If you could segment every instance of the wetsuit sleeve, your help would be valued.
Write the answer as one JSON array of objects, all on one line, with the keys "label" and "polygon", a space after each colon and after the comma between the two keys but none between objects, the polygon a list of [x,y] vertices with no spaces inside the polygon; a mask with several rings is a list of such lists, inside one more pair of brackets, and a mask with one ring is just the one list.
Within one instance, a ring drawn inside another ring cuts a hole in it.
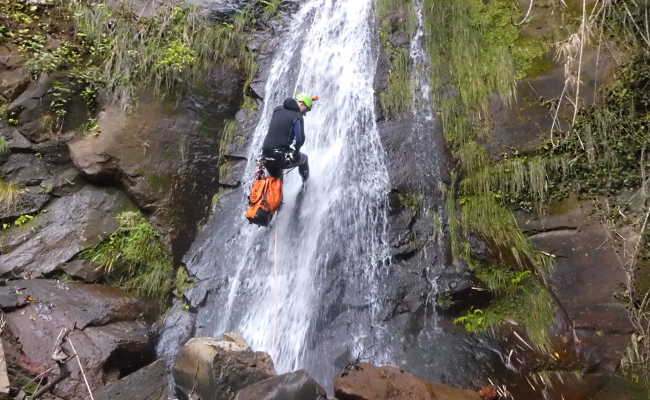
[{"label": "wetsuit sleeve", "polygon": [[304,129],[304,121],[300,118],[298,118],[293,121],[292,130],[292,141],[295,145],[296,150],[299,150],[305,142]]}]

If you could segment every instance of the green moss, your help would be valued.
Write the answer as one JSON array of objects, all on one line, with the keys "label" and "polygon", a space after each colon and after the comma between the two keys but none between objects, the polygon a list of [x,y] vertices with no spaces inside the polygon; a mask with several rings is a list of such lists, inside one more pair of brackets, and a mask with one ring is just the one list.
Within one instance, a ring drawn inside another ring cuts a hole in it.
[{"label": "green moss", "polygon": [[512,273],[506,270],[496,270],[500,272],[493,273],[485,271],[480,275],[484,279],[493,279],[492,276],[502,273],[507,276],[505,284],[500,282],[499,286],[508,290],[505,294],[497,295],[487,307],[480,309],[473,308],[454,320],[455,323],[461,324],[469,331],[475,333],[483,332],[496,327],[506,321],[513,321],[526,328],[526,332],[533,343],[543,348],[549,347],[549,341],[547,330],[553,320],[555,313],[554,303],[549,291],[529,277],[523,272],[511,278]]},{"label": "green moss", "polygon": [[395,48],[391,47],[392,52],[388,86],[386,90],[380,94],[380,101],[383,109],[389,117],[394,117],[408,110],[412,102],[414,88],[411,73],[410,53],[408,49],[400,48]]},{"label": "green moss", "polygon": [[415,4],[414,0],[379,0],[377,4],[377,14],[380,24],[381,31],[388,35],[399,32],[404,33],[410,36],[414,34],[417,28],[417,17],[415,13]]},{"label": "green moss", "polygon": [[380,103],[388,118],[394,118],[410,109],[412,103],[414,88],[409,48],[395,46],[391,41],[392,36],[403,34],[411,37],[417,29],[417,18],[415,12],[415,5],[413,0],[379,0],[377,13],[380,27],[380,35],[384,49],[389,58],[389,76],[387,88],[380,95]]},{"label": "green moss", "polygon": [[0,135],[0,155],[2,155],[8,153],[10,149],[9,144],[6,138],[5,137]]},{"label": "green moss", "polygon": [[142,297],[157,299],[164,303],[172,289],[174,280],[172,260],[162,244],[159,235],[150,224],[139,212],[122,212],[117,217],[120,227],[95,247],[82,252],[82,257],[98,265],[104,272],[109,282],[133,292]]},{"label": "green moss", "polygon": [[146,175],[148,181],[154,190],[159,193],[167,193],[171,188],[172,183],[172,179],[170,175],[152,174]]},{"label": "green moss", "polygon": [[401,205],[413,211],[417,211],[421,209],[424,201],[424,197],[422,194],[414,193],[401,193],[397,196]]},{"label": "green moss", "polygon": [[175,283],[176,297],[180,298],[184,297],[185,292],[193,287],[194,285],[186,267],[181,265],[177,270],[176,274]]},{"label": "green moss", "polygon": [[555,65],[550,58],[546,57],[548,50],[542,41],[532,38],[520,37],[512,44],[512,53],[517,79],[537,76],[552,69]]}]

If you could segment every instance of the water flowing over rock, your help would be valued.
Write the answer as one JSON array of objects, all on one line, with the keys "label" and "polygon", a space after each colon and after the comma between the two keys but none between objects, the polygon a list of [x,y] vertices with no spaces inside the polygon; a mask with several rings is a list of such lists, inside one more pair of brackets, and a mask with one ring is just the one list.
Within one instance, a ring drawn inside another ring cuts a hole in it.
[{"label": "water flowing over rock", "polygon": [[[49,280],[21,280],[8,282],[8,287],[28,304],[12,311],[5,309],[8,328],[20,344],[24,355],[23,364],[37,374],[56,366],[50,355],[64,329],[68,332],[67,336],[74,345],[92,388],[98,388],[110,381],[139,369],[153,360],[153,342],[148,325],[143,318],[151,309],[139,299],[129,296],[120,290],[97,285],[89,285]],[[81,373],[75,362],[68,362],[71,377],[59,383],[55,389],[55,394],[65,399],[86,398],[87,392]],[[69,347],[65,347],[67,355],[73,354]]]},{"label": "water flowing over rock", "polygon": [[275,369],[272,361],[267,353],[253,351],[239,335],[225,334],[223,341],[211,338],[193,338],[183,346],[176,357],[174,369],[174,378],[178,388],[184,395],[189,397],[192,392],[202,400],[232,400],[240,389],[275,375]]},{"label": "water flowing over rock", "polygon": [[335,381],[335,394],[339,400],[476,400],[482,399],[477,392],[454,388],[446,385],[434,384],[423,380],[399,368],[390,366],[377,367],[366,363],[349,365],[342,374]]},{"label": "water flowing over rock", "polygon": [[238,392],[234,400],[326,400],[327,396],[325,390],[312,378],[304,371],[296,371],[298,372],[288,373],[267,379],[247,387]]},{"label": "water flowing over rock", "polygon": [[[432,267],[446,264],[446,255],[438,252],[435,219],[428,200],[416,211],[398,203],[392,211],[393,199],[412,190],[437,190],[441,161],[426,152],[440,145],[423,126],[399,125],[393,130],[377,128],[375,86],[377,51],[372,0],[339,3],[331,0],[310,0],[293,17],[268,70],[264,100],[244,151],[239,155],[226,189],[221,189],[217,211],[183,260],[198,283],[186,293],[192,312],[177,320],[191,321],[196,314],[196,335],[217,336],[229,330],[240,331],[253,348],[269,352],[281,373],[305,368],[320,384],[328,384],[347,362],[359,356],[394,363],[406,363],[427,377],[467,384],[496,358],[492,351],[452,326],[438,323],[433,302],[433,285],[440,270]],[[285,203],[269,231],[247,226],[243,220],[245,188],[236,183],[249,181],[273,108],[298,91],[308,91],[322,98],[305,118],[307,140],[303,151],[309,155],[312,175],[304,191],[295,173],[285,176]],[[178,337],[173,324],[168,324],[158,350],[164,354],[173,354],[171,337]],[[417,232],[392,252],[392,241],[399,241],[401,229]],[[431,342],[438,342],[439,355],[425,351]],[[405,221],[396,229],[391,225],[397,213]],[[249,117],[240,124],[240,132],[248,133]],[[403,164],[416,165],[418,173],[409,174]],[[401,177],[394,187],[392,177]],[[427,128],[436,121],[425,120]],[[452,277],[456,282],[462,271]]]}]

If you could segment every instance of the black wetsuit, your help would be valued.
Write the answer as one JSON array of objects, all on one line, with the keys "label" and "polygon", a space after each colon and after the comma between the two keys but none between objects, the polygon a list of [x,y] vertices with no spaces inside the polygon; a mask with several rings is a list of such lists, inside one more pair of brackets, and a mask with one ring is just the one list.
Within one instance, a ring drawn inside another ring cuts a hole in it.
[{"label": "black wetsuit", "polygon": [[276,108],[273,113],[268,132],[263,144],[262,153],[265,166],[270,175],[278,178],[282,178],[282,170],[297,167],[303,180],[307,180],[309,173],[308,160],[307,156],[299,151],[305,141],[303,116],[295,99],[287,98],[282,105]]}]

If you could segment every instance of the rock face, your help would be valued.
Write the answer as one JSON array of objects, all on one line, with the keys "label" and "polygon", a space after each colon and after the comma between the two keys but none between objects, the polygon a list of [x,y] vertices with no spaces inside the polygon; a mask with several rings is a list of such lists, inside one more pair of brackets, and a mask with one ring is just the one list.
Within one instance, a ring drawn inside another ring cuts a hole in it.
[{"label": "rock face", "polygon": [[389,366],[377,367],[364,363],[359,363],[348,367],[335,381],[335,395],[340,400],[476,400],[480,400],[480,396],[474,391],[458,389],[445,385],[430,383],[398,368]]},{"label": "rock face", "polygon": [[272,360],[268,354],[254,351],[237,335],[225,334],[223,340],[218,340],[211,338],[193,338],[182,347],[177,356],[174,369],[174,377],[178,388],[185,396],[191,398],[190,393],[202,400],[232,400],[240,389],[273,376],[276,374]]},{"label": "rock face", "polygon": [[[21,280],[8,282],[7,287],[29,304],[21,308],[6,313],[8,328],[21,345],[25,364],[35,373],[42,372],[55,365],[51,357],[57,339],[64,329],[68,332],[67,337],[74,345],[89,381],[91,388],[96,389],[111,381],[128,374],[151,362],[154,356],[152,340],[149,329],[142,317],[151,311],[142,301],[130,296],[119,290],[98,285],[90,285],[47,280]],[[67,363],[71,376],[58,384],[53,392],[58,396],[65,399],[86,398],[87,392],[76,360]],[[63,348],[67,355],[74,354],[66,343]]]},{"label": "rock face", "polygon": [[115,217],[118,213],[135,208],[126,195],[116,189],[107,188],[103,189],[89,185],[70,196],[54,200],[44,213],[40,214],[25,224],[0,233],[0,275],[10,274],[15,277],[40,277],[53,271],[70,260],[81,251],[98,243],[102,237],[117,228]]},{"label": "rock face", "polygon": [[135,111],[127,113],[116,107],[107,107],[98,115],[97,122],[101,132],[98,136],[80,137],[69,144],[70,154],[75,166],[90,180],[102,184],[116,184],[123,187],[140,208],[154,213],[153,220],[167,236],[174,254],[178,258],[186,251],[194,237],[198,222],[207,215],[212,198],[217,189],[219,153],[219,140],[226,120],[233,117],[241,101],[240,78],[237,72],[224,67],[215,69],[213,78],[206,86],[205,95],[194,95],[186,99],[177,106],[173,103],[162,104],[158,101],[143,102]]},{"label": "rock face", "polygon": [[625,262],[612,245],[605,226],[591,217],[592,207],[586,203],[567,202],[558,207],[558,211],[540,217],[524,216],[520,217],[520,225],[539,249],[555,255],[556,265],[551,276],[551,281],[557,296],[575,328],[574,332],[579,339],[576,349],[578,356],[585,361],[589,369],[596,369],[602,372],[615,372],[632,330],[624,305],[614,298],[614,294],[622,288],[627,278],[623,268]]},{"label": "rock face", "polygon": [[94,395],[96,400],[168,400],[168,388],[167,369],[164,360],[158,360],[153,363],[127,376],[112,384],[108,385]]},{"label": "rock face", "polygon": [[312,378],[304,371],[298,371],[291,373],[285,374],[270,378],[246,387],[238,392],[234,400],[327,400],[326,391]]}]

